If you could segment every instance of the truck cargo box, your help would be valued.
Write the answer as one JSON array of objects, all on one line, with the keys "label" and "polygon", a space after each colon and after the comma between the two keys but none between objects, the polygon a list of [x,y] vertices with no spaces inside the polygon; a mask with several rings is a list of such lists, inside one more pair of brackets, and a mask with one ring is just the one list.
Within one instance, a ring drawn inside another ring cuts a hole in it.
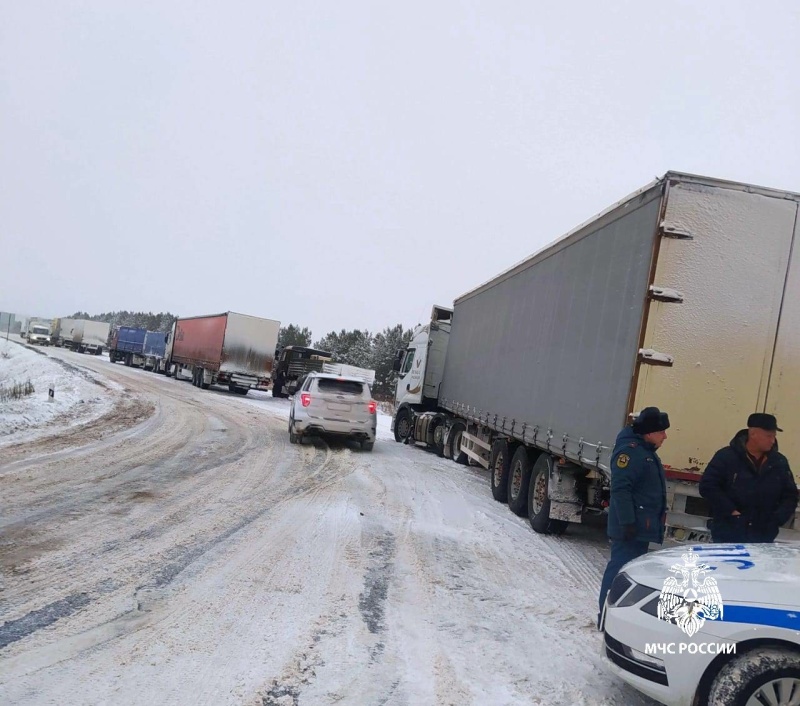
[{"label": "truck cargo box", "polygon": [[146,329],[121,326],[112,335],[110,345],[110,349],[123,353],[131,353],[141,355],[144,350],[145,338],[147,333]]},{"label": "truck cargo box", "polygon": [[147,356],[151,356],[160,358],[164,356],[166,345],[166,340],[167,336],[164,332],[154,331],[147,331],[144,342],[144,354]]},{"label": "truck cargo box", "polygon": [[65,339],[65,344],[70,345],[69,341],[71,341],[71,348],[80,352],[88,351],[98,355],[101,353],[103,348],[107,346],[108,339],[110,332],[110,323],[86,320],[75,320],[73,323],[71,336]]},{"label": "truck cargo box", "polygon": [[215,315],[180,318],[176,321],[167,345],[166,355],[169,365],[177,365],[176,373],[181,374],[184,369],[203,377],[203,387],[217,383],[228,384],[237,391],[257,386],[268,387],[272,370],[280,323],[276,321],[230,312]]},{"label": "truck cargo box", "polygon": [[52,341],[56,346],[61,347],[72,340],[72,330],[75,323],[75,319],[69,318],[56,318],[53,324]]},{"label": "truck cargo box", "polygon": [[540,252],[456,300],[439,404],[459,416],[587,467],[607,472],[615,437],[632,413],[654,404],[669,413],[672,425],[660,455],[668,468],[700,473],[717,449],[727,444],[753,411],[775,413],[782,428],[792,431],[779,437],[781,450],[800,472],[800,406],[796,400],[800,382],[800,268],[797,241],[799,195],[786,192],[670,172]]}]

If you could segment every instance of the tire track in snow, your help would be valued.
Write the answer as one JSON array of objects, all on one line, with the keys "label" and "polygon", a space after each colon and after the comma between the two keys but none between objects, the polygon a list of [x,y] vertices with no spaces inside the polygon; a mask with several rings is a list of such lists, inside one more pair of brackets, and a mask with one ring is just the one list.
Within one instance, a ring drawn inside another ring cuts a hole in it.
[{"label": "tire track in snow", "polygon": [[[285,490],[282,497],[275,506],[265,508],[249,514],[224,531],[217,534],[207,541],[189,545],[178,545],[171,550],[174,559],[154,572],[148,580],[136,587],[136,592],[146,589],[163,589],[185,570],[199,559],[230,539],[254,522],[276,511],[276,506],[307,494],[318,492],[321,488],[310,480],[329,465],[331,460],[330,448],[326,448],[324,457],[300,490]],[[115,584],[110,585],[104,580],[87,591],[60,599],[42,608],[33,610],[20,618],[6,622],[0,626],[0,650],[15,642],[51,625],[60,619],[68,617],[116,588]],[[338,478],[328,478],[327,483],[334,482]],[[135,535],[140,539],[146,535]]]},{"label": "tire track in snow", "polygon": [[50,626],[59,620],[72,614],[89,604],[91,600],[86,593],[71,595],[47,605],[20,618],[4,623],[0,628],[0,650],[36,631]]}]

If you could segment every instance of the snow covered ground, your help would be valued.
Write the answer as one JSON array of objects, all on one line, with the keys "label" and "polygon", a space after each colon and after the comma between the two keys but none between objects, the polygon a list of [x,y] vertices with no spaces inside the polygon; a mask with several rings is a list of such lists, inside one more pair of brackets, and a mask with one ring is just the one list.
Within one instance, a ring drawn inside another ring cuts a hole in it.
[{"label": "snow covered ground", "polygon": [[[0,386],[9,388],[16,384],[32,383],[34,390],[32,394],[0,403],[0,447],[19,442],[26,442],[95,420],[111,410],[116,392],[122,391],[122,386],[86,369],[46,354],[45,350],[2,338],[0,342]],[[54,391],[53,400],[48,400],[51,387]]]},{"label": "snow covered ground", "polygon": [[256,706],[372,705],[493,706],[531,705],[640,706],[651,703],[601,669],[601,637],[592,626],[606,549],[600,529],[577,526],[562,538],[534,535],[528,523],[492,499],[485,470],[456,464],[391,440],[388,415],[379,417],[379,440],[371,454],[345,442],[289,444],[286,426],[290,401],[252,392],[244,398],[219,389],[201,390],[184,382],[64,351],[49,351],[71,365],[152,403],[152,416],[130,428],[48,454],[0,461],[4,511],[0,514],[0,563],[5,579],[0,594],[0,704],[222,704]]}]

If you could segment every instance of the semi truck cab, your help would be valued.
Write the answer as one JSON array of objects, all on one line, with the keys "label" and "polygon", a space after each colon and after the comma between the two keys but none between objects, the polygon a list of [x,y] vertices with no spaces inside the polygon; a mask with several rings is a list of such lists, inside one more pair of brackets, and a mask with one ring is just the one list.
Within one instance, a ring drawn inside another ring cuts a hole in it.
[{"label": "semi truck cab", "polygon": [[415,414],[436,409],[438,404],[438,396],[443,374],[452,321],[453,309],[435,305],[432,310],[430,322],[417,326],[407,348],[398,350],[395,357],[393,368],[399,375],[395,396],[396,413],[393,418],[392,426],[396,439],[400,440],[408,437]]}]

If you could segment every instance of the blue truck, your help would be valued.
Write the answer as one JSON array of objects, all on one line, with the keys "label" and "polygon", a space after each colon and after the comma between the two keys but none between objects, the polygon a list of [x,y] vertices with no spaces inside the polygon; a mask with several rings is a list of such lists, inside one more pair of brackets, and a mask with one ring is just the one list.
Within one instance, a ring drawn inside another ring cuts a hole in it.
[{"label": "blue truck", "polygon": [[164,373],[166,370],[164,363],[166,344],[168,334],[157,331],[147,331],[145,337],[143,350],[144,360],[143,366],[145,370],[150,370],[157,373]]},{"label": "blue truck", "polygon": [[147,329],[122,326],[113,331],[109,347],[109,358],[112,363],[124,362],[126,366],[143,366],[145,361],[144,348]]}]

